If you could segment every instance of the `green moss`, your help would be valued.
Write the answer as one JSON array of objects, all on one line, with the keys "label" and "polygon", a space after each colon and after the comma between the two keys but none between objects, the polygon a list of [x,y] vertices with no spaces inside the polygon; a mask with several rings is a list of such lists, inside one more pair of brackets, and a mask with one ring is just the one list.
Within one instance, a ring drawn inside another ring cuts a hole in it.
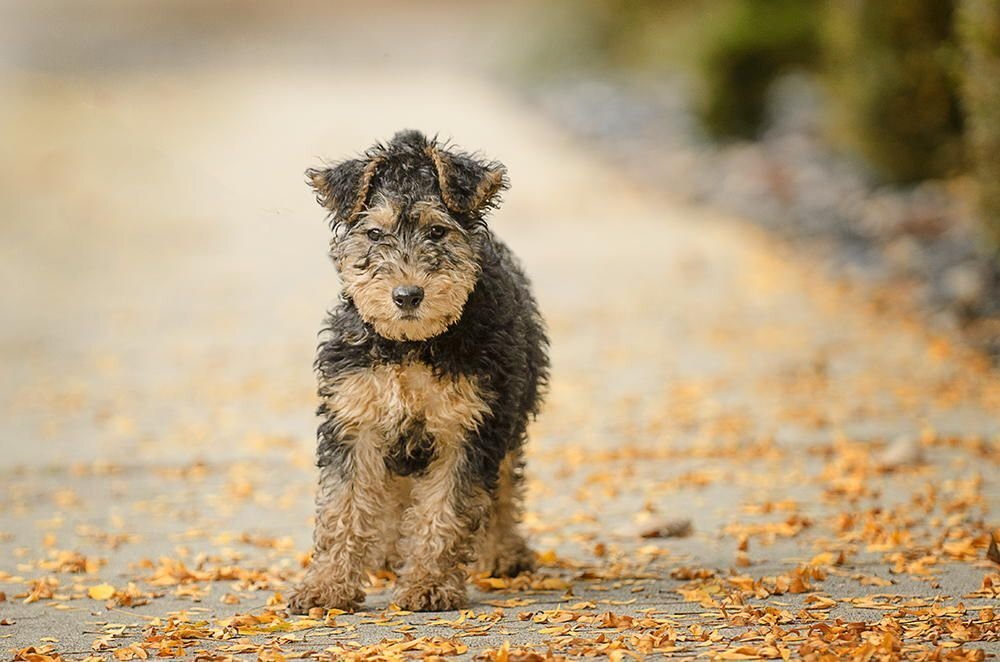
[{"label": "green moss", "polygon": [[965,58],[965,73],[963,77],[963,87],[965,106],[969,126],[967,137],[971,153],[973,169],[978,185],[980,209],[986,232],[996,248],[1000,251],[1000,4],[995,0],[962,0],[959,18],[959,25]]},{"label": "green moss", "polygon": [[702,57],[701,72],[706,87],[699,112],[704,125],[713,136],[751,138],[758,133],[765,120],[768,88],[776,77],[791,67],[812,65],[817,60],[820,11],[820,0],[735,0],[729,4],[728,10],[718,23],[705,37],[706,48]]},{"label": "green moss", "polygon": [[960,166],[962,119],[958,95],[958,71],[954,34],[954,0],[837,0],[829,4],[825,47],[834,100],[839,110],[840,134],[864,156],[886,180],[900,183],[952,174]]},{"label": "green moss", "polygon": [[706,25],[713,22],[722,0],[556,0],[540,4],[535,33],[526,35],[528,45],[524,65],[534,75],[561,75],[568,71],[591,70],[650,74],[654,75],[687,68],[697,45],[702,43]]}]

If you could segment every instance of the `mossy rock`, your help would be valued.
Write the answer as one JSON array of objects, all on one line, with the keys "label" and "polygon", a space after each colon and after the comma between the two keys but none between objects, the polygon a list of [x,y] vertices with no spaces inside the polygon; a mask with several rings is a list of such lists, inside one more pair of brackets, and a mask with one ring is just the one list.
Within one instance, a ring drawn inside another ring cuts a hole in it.
[{"label": "mossy rock", "polygon": [[954,174],[961,166],[963,121],[959,98],[959,60],[954,29],[954,0],[836,0],[829,3],[825,34],[825,50],[832,95],[837,108],[841,137],[856,148],[885,180],[899,184]]},{"label": "mossy rock", "polygon": [[962,39],[965,62],[963,89],[968,125],[967,139],[970,149],[973,171],[977,180],[981,215],[986,233],[995,248],[1000,252],[1000,3],[995,0],[962,0],[959,17],[959,31]]},{"label": "mossy rock", "polygon": [[705,37],[706,48],[701,59],[701,72],[705,88],[699,113],[705,128],[712,135],[719,138],[754,138],[765,124],[768,90],[776,77],[790,68],[814,65],[819,53],[819,30],[822,2],[818,0],[731,0],[727,11]]}]

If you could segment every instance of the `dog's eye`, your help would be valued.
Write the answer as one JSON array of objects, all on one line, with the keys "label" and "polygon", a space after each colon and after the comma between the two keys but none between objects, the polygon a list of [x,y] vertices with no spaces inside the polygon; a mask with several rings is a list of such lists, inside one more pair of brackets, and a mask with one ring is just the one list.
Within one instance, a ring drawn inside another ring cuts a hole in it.
[{"label": "dog's eye", "polygon": [[429,229],[428,234],[429,238],[433,240],[439,240],[443,238],[448,232],[448,228],[442,225],[434,225]]},{"label": "dog's eye", "polygon": [[372,228],[367,231],[367,236],[371,241],[376,242],[382,239],[384,235],[382,231],[378,229]]}]

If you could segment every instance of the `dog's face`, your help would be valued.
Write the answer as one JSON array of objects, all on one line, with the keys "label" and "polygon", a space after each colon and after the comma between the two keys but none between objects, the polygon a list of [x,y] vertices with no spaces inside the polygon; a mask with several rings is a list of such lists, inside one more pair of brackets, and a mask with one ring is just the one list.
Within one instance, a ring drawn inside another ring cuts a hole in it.
[{"label": "dog's face", "polygon": [[342,278],[345,294],[354,302],[362,317],[382,336],[397,340],[422,340],[438,335],[460,318],[464,305],[479,276],[479,237],[448,214],[439,201],[429,198],[411,201],[380,191],[372,204],[333,246],[333,255]]},{"label": "dog's face", "polygon": [[461,317],[463,308],[478,279],[483,251],[490,239],[482,217],[498,203],[498,193],[507,185],[502,165],[454,152],[416,132],[401,132],[388,145],[371,148],[362,159],[352,159],[329,168],[307,171],[307,176],[318,195],[318,202],[331,211],[331,255],[343,282],[343,294],[353,301],[362,318],[381,336],[395,340],[425,340],[440,334]]}]

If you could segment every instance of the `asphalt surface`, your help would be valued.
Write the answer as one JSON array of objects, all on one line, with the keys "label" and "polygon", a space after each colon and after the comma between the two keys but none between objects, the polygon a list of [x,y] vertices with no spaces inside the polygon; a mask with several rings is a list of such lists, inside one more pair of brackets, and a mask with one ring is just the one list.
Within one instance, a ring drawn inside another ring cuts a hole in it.
[{"label": "asphalt surface", "polygon": [[[937,648],[999,652],[986,547],[1000,504],[1000,379],[982,358],[926,328],[891,292],[854,290],[814,272],[808,259],[735,219],[654,196],[605,165],[600,155],[548,123],[484,70],[510,44],[495,36],[441,37],[466,18],[438,5],[426,13],[382,10],[378,17],[347,15],[320,61],[294,55],[295,29],[282,24],[280,55],[250,58],[248,45],[272,28],[237,30],[167,66],[72,44],[61,58],[24,60],[23,50],[10,49],[3,72],[0,125],[11,128],[0,161],[1,380],[0,391],[0,651],[34,647],[75,660],[146,643],[146,654],[262,656],[320,653],[339,660],[361,646],[359,657],[434,653],[424,637],[439,637],[465,658],[507,645],[563,654],[736,655],[783,640],[741,639],[756,626],[799,631],[785,648],[796,657],[818,623],[878,623],[887,615],[906,624],[892,655],[911,656]],[[553,382],[546,409],[531,432],[527,530],[544,563],[539,575],[507,586],[475,583],[468,614],[398,614],[384,585],[373,588],[365,612],[263,632],[267,624],[233,626],[230,616],[277,614],[309,548],[314,481],[312,352],[325,309],[337,297],[336,277],[325,256],[326,228],[300,173],[321,158],[349,156],[405,126],[436,132],[506,162],[514,185],[490,224],[524,261],[552,334]],[[651,527],[675,518],[690,519],[693,533],[683,538],[649,537]],[[46,54],[37,16],[20,19],[23,42]],[[407,57],[397,39],[419,28],[434,36]],[[681,635],[645,650],[637,638],[668,627]],[[733,618],[742,601],[775,612]],[[743,577],[764,587],[733,597]],[[472,43],[481,46],[473,58],[454,55]],[[964,623],[980,635],[963,635],[947,624]],[[510,38],[513,18],[495,33]],[[161,645],[173,636],[184,651]]]}]

